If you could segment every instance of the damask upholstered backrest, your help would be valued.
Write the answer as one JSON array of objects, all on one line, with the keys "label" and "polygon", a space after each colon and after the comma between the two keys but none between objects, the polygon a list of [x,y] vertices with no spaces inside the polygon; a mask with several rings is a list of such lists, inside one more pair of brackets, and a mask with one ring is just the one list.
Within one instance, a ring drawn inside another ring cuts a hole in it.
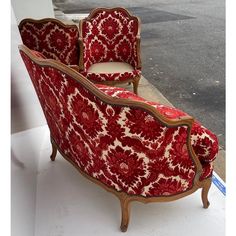
[{"label": "damask upholstered backrest", "polygon": [[75,25],[66,25],[58,20],[50,18],[46,18],[39,20],[29,19],[25,19],[20,22],[19,28],[23,43],[29,48],[38,51],[42,53],[45,57],[57,60],[68,65],[79,65],[79,46],[78,42],[79,34],[79,28]]},{"label": "damask upholstered backrest", "polygon": [[114,8],[110,9],[102,8],[97,8],[91,12],[89,16],[80,22],[80,36],[82,37],[83,45],[83,61],[85,69],[86,70],[93,64],[101,62],[115,61],[118,62],[125,62],[131,64],[135,68],[140,68],[140,60],[139,56],[140,50],[140,26],[139,19],[136,17],[131,15],[126,9],[122,8]]},{"label": "damask upholstered backrest", "polygon": [[144,197],[174,195],[191,189],[200,164],[193,151],[190,142],[190,129],[193,121],[189,118],[169,120],[161,115],[154,107],[139,101],[134,101],[127,99],[117,99],[104,94],[93,84],[80,74],[59,62],[35,57],[25,46],[20,46],[20,52],[28,71],[45,114],[52,138],[63,153],[85,173],[117,191],[124,191],[129,194],[140,195]]}]

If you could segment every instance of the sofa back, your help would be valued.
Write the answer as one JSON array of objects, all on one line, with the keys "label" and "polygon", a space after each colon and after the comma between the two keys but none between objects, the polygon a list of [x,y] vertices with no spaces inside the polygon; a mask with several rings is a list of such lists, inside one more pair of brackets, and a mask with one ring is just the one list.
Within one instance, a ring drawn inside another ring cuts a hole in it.
[{"label": "sofa back", "polygon": [[83,45],[83,60],[85,69],[87,69],[93,64],[101,62],[115,61],[116,62],[125,62],[131,64],[135,68],[139,67],[139,44],[140,24],[139,20],[136,16],[132,16],[126,9],[122,8],[114,8],[110,9],[104,8],[98,8],[93,10],[88,17],[80,21],[80,36],[82,37]]},{"label": "sofa back", "polygon": [[107,186],[118,191],[124,191],[130,195],[153,196],[168,196],[178,194],[191,189],[197,175],[200,170],[199,164],[190,144],[190,130],[193,122],[190,118],[174,120],[169,120],[161,115],[155,108],[142,102],[125,99],[117,99],[104,94],[93,84],[80,74],[59,62],[36,57],[26,46],[20,46],[20,52],[35,88],[48,124],[52,138],[59,148],[60,152],[66,156],[85,173],[101,182]]},{"label": "sofa back", "polygon": [[41,52],[45,57],[57,60],[68,65],[79,65],[79,45],[78,41],[79,37],[79,30],[77,26],[72,24],[72,25],[65,24],[58,20],[51,18],[45,18],[40,20],[36,20],[27,18],[21,21],[19,25],[19,29],[24,45],[33,50]]}]

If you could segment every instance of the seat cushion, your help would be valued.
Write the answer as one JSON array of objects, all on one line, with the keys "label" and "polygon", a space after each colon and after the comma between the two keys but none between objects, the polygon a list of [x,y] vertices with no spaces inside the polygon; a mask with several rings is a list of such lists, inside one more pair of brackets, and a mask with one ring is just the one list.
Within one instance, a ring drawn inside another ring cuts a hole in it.
[{"label": "seat cushion", "polygon": [[90,80],[97,82],[114,81],[122,81],[131,80],[135,78],[136,77],[141,75],[141,70],[136,70],[130,65],[126,63],[122,62],[105,62],[101,63],[98,63],[94,64],[86,71],[82,71],[81,74],[82,74]]},{"label": "seat cushion", "polygon": [[[206,128],[199,122],[195,120],[195,121],[192,127],[191,134],[191,144],[203,167],[203,174],[201,179],[211,176],[212,172],[211,162],[214,161],[218,152],[218,141],[217,136],[210,131]],[[155,107],[161,114],[170,119],[175,119],[184,116],[188,115],[188,114],[176,108],[167,106],[156,102],[150,102],[123,88],[119,88],[103,85],[99,85],[95,85],[103,92],[108,95],[113,97],[127,99],[144,102],[150,105]]]},{"label": "seat cushion", "polygon": [[135,69],[132,66],[127,63],[123,62],[103,62],[101,63],[97,63],[92,65],[88,70],[88,72],[93,73],[99,73],[97,74],[104,73],[120,73],[131,72]]}]

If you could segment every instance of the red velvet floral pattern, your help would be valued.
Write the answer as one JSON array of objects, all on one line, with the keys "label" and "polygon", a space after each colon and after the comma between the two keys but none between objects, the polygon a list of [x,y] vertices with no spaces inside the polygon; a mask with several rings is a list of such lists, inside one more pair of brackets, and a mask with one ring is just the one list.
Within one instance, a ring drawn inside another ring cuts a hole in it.
[{"label": "red velvet floral pattern", "polygon": [[48,20],[41,21],[24,20],[21,24],[20,22],[19,28],[23,43],[29,48],[40,52],[47,58],[54,59],[60,61],[65,64],[72,65],[78,65],[79,59],[79,48],[78,44],[79,32],[77,25],[71,25],[63,26],[59,21],[53,20],[48,19]]},{"label": "red velvet floral pattern", "polygon": [[123,88],[109,86],[100,84],[96,84],[96,87],[104,93],[112,97],[120,98],[124,98],[139,101],[145,102],[147,101],[143,98],[135,94],[134,93]]},{"label": "red velvet floral pattern", "polygon": [[[193,186],[193,181],[196,171],[196,167],[186,148],[188,131],[188,126],[167,127],[162,124],[148,112],[137,107],[112,105],[105,102],[93,94],[93,92],[85,88],[80,82],[75,80],[68,75],[52,67],[46,66],[41,66],[32,61],[22,50],[21,54],[33,83],[47,120],[51,135],[62,152],[68,156],[81,170],[110,187],[118,191],[123,191],[128,194],[146,196],[144,197],[159,196],[168,196],[177,194],[185,191],[189,189]],[[121,93],[122,89],[116,89],[116,95]],[[206,178],[211,174],[206,170]],[[101,88],[105,91],[105,86],[98,86]]]},{"label": "red velvet floral pattern", "polygon": [[213,162],[209,162],[211,163],[204,163],[202,164],[203,170],[203,172],[201,176],[200,175],[200,179],[201,181],[207,178],[208,178],[212,177],[213,171]]},{"label": "red velvet floral pattern", "polygon": [[[191,131],[191,143],[195,152],[203,166],[203,174],[201,178],[202,179],[209,177],[212,175],[213,168],[211,163],[214,161],[217,155],[219,146],[217,136],[203,126],[197,121],[195,121]],[[175,108],[164,105],[154,102],[149,102],[133,93],[129,91],[122,88],[117,88],[109,86],[96,84],[99,89],[106,94],[113,97],[129,99],[143,102],[153,106],[163,115],[168,118],[173,119],[179,118],[180,117],[188,115],[182,111]],[[184,148],[179,139],[178,147],[177,145],[176,148],[180,148],[179,153],[184,156],[181,152],[181,148]],[[176,160],[180,162],[180,159]]]},{"label": "red velvet floral pattern", "polygon": [[[136,77],[141,74],[138,55],[139,51],[138,46],[139,22],[136,16],[131,18],[129,14],[125,9],[119,8],[114,9],[101,9],[95,12],[90,19],[87,18],[82,21],[82,38],[84,51],[82,57],[83,55],[84,71],[81,73],[89,79],[97,82],[106,81],[122,81]],[[87,72],[91,65],[102,62],[110,62],[108,61],[119,62],[125,62],[129,64],[134,68],[133,72],[119,73],[89,73]]]}]

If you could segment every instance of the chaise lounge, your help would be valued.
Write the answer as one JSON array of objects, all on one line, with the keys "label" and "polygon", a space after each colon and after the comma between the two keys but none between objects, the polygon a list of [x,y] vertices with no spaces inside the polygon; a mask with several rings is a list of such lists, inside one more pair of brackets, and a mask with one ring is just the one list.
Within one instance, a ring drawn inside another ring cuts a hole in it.
[{"label": "chaise lounge", "polygon": [[82,75],[61,62],[50,59],[45,59],[41,53],[33,51],[22,45],[19,49],[31,79],[45,115],[51,136],[52,150],[51,160],[54,161],[58,151],[67,160],[84,176],[118,197],[121,205],[121,231],[125,232],[128,228],[130,207],[131,201],[139,201],[143,203],[173,201],[191,194],[200,188],[202,192],[203,207],[208,209],[209,203],[207,195],[210,187],[213,168],[213,163],[218,151],[218,141],[215,135],[187,114],[175,108],[168,107],[155,102],[150,102],[125,89],[93,84]]}]

